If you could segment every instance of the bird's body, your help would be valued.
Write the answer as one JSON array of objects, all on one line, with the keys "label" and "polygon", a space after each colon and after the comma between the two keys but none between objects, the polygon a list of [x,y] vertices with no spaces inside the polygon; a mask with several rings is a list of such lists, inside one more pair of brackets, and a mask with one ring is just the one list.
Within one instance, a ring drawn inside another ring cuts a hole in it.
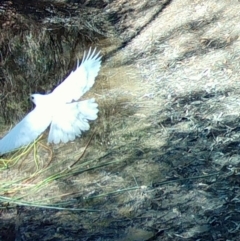
[{"label": "bird's body", "polygon": [[96,77],[100,69],[101,63],[101,57],[95,50],[91,51],[91,48],[86,56],[85,52],[81,64],[78,61],[76,70],[71,72],[69,76],[57,87],[49,94],[44,95],[36,94],[31,95],[31,99],[34,103],[37,106],[27,115],[5,136],[0,141],[0,155],[4,154],[31,143],[43,132],[50,126],[50,130],[48,138],[48,143],[55,143],[72,141],[84,131],[87,131],[90,127],[88,121],[97,119],[98,106],[94,99],[90,99],[82,101],[76,102],[85,93],[93,86]]}]

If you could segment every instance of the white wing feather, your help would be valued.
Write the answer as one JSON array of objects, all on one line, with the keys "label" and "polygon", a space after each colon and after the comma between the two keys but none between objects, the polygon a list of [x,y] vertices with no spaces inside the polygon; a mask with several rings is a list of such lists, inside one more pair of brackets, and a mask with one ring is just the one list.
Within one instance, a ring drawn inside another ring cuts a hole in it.
[{"label": "white wing feather", "polygon": [[12,129],[10,131],[7,135],[0,140],[0,155],[7,153],[21,147],[29,144],[35,140],[49,125],[51,121],[51,118],[47,113],[37,107],[32,111],[23,119]]},{"label": "white wing feather", "polygon": [[91,47],[87,54],[84,53],[83,59],[80,65],[78,60],[76,70],[71,72],[69,76],[50,94],[43,96],[35,95],[35,97],[39,99],[34,101],[36,105],[35,109],[31,112],[21,121],[4,137],[0,141],[0,155],[4,154],[31,143],[51,124],[50,133],[49,132],[48,142],[53,142],[57,144],[61,141],[65,143],[69,141],[73,140],[83,132],[89,129],[88,120],[94,120],[97,118],[98,106],[94,99],[71,103],[72,101],[76,101],[93,86],[96,77],[101,67],[101,57],[99,52],[96,53],[96,48],[91,52]]},{"label": "white wing feather", "polygon": [[92,51],[91,52],[91,47],[86,55],[85,51],[84,54],[81,64],[79,64],[79,59],[77,62],[77,66],[76,70],[71,72],[69,76],[57,87],[55,89],[52,93],[56,99],[63,103],[70,103],[70,102],[79,100],[81,96],[89,90],[93,85],[95,81],[95,79],[100,69],[101,65],[101,56],[99,56],[100,52],[96,52],[96,48]]},{"label": "white wing feather", "polygon": [[48,140],[49,143],[54,142],[52,143],[58,144],[60,141],[65,143],[69,141],[73,141],[76,137],[81,135],[83,131],[87,131],[90,127],[87,120],[96,120],[98,111],[98,106],[94,99],[90,99],[82,101],[78,102],[74,102],[69,104],[64,104],[58,112],[59,113],[55,113],[51,125]]}]

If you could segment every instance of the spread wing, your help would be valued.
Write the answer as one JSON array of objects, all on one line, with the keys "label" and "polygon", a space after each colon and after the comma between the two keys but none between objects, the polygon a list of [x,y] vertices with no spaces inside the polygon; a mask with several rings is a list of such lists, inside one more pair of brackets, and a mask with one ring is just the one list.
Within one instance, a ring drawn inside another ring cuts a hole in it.
[{"label": "spread wing", "polygon": [[96,120],[98,111],[98,106],[94,99],[87,100],[65,104],[60,108],[58,112],[55,112],[52,121],[49,134],[48,141],[50,143],[52,142],[56,144],[60,142],[64,142],[65,143],[69,141],[73,141],[76,137],[81,135],[82,132],[89,130],[90,126],[89,125],[88,120]]},{"label": "spread wing", "polygon": [[69,103],[73,101],[74,100],[76,101],[93,86],[96,77],[100,69],[101,65],[101,56],[99,56],[100,52],[96,52],[96,48],[92,51],[91,52],[91,47],[86,55],[85,51],[84,54],[81,64],[79,64],[79,59],[77,62],[77,66],[76,70],[71,72],[69,76],[57,87],[56,87],[52,93],[53,96],[58,100],[63,103]]},{"label": "spread wing", "polygon": [[51,121],[51,119],[50,115],[47,115],[43,110],[39,109],[37,107],[32,111],[19,122],[15,127],[11,129],[9,133],[0,140],[0,155],[13,151],[16,149],[29,144],[35,140],[49,125]]}]

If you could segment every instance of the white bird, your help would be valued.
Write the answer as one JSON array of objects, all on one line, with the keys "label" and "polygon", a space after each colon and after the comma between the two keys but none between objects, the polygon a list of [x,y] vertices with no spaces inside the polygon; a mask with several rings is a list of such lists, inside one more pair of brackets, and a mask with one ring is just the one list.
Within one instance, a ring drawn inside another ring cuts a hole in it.
[{"label": "white bird", "polygon": [[80,65],[78,60],[76,70],[71,72],[69,76],[57,87],[49,94],[44,95],[36,94],[31,95],[31,100],[35,103],[35,108],[28,114],[4,137],[0,141],[0,155],[13,151],[32,142],[45,131],[50,124],[50,130],[48,138],[48,142],[57,144],[63,142],[73,141],[77,136],[81,136],[82,132],[89,130],[90,127],[88,121],[97,119],[98,105],[95,101],[95,99],[90,99],[78,102],[75,102],[93,86],[101,66],[101,57],[99,52],[96,53],[96,48],[91,52],[91,47],[87,54],[84,51],[84,56]]}]

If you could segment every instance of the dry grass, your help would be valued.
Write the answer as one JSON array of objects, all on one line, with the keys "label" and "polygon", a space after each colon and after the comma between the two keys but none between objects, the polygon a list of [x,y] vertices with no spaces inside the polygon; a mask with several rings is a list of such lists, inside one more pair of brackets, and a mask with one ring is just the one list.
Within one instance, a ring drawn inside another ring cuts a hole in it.
[{"label": "dry grass", "polygon": [[[238,183],[239,161],[239,88],[239,55],[240,43],[239,38],[240,32],[236,24],[239,20],[239,4],[235,1],[226,2],[212,1],[174,1],[137,37],[125,48],[125,52],[139,67],[143,66],[141,73],[146,82],[153,84],[148,91],[158,107],[154,106],[146,115],[155,128],[154,135],[158,134],[158,138],[165,140],[165,144],[158,145],[158,150],[155,158],[163,179],[174,180],[170,182],[166,182],[164,186],[153,178],[155,198],[152,199],[153,210],[160,210],[162,218],[154,218],[155,222],[161,222],[160,228],[167,228],[171,227],[162,240],[168,240],[168,234],[173,240],[194,239],[199,238],[205,240],[210,238],[210,232],[221,237],[229,236],[232,229],[231,239],[239,236],[239,227],[233,227],[233,222],[238,222],[238,218],[232,214],[225,198],[232,200],[230,205],[238,212],[234,188],[239,188],[234,183]],[[222,221],[226,228],[213,227],[214,217]],[[181,180],[180,184],[176,185],[176,180]],[[145,137],[149,143],[152,139]],[[228,214],[231,220],[226,221]],[[142,56],[138,57],[135,61],[135,56]],[[218,214],[224,212],[223,216]],[[207,217],[209,221],[204,221]],[[181,227],[177,223],[181,223]]]},{"label": "dry grass", "polygon": [[[45,93],[50,91],[65,78],[76,63],[76,57],[81,53],[99,40],[109,37],[113,34],[113,28],[109,23],[105,16],[99,9],[83,7],[79,5],[60,3],[51,4],[52,12],[46,11],[46,3],[38,2],[34,2],[29,5],[22,0],[18,0],[13,2],[5,2],[0,5],[1,9],[0,16],[1,35],[0,46],[1,55],[0,90],[0,100],[1,106],[0,113],[1,117],[0,122],[9,124],[21,119],[28,110],[30,105],[27,97],[32,93],[41,92]],[[109,30],[107,34],[105,28]]]},{"label": "dry grass", "polygon": [[[108,179],[107,169],[111,170],[126,165],[126,156],[122,154],[129,151],[125,145],[126,140],[130,141],[129,137],[136,131],[136,125],[132,130],[128,128],[129,122],[128,117],[134,115],[135,111],[134,103],[129,95],[130,90],[124,90],[130,81],[127,73],[131,73],[132,69],[129,69],[126,74],[126,68],[122,69],[115,69],[112,73],[118,72],[118,77],[121,75],[123,79],[122,84],[121,96],[113,76],[108,70],[103,68],[103,74],[106,70],[111,79],[111,84],[108,79],[104,78],[104,74],[98,79],[95,88],[84,97],[95,96],[100,106],[100,115],[98,120],[92,124],[93,130],[85,134],[82,139],[77,139],[75,142],[56,146],[46,146],[46,140],[45,136],[25,149],[1,159],[1,181],[2,179],[0,194],[2,200],[14,204],[42,207],[49,205],[53,208],[59,209],[71,205],[76,206],[71,210],[84,210],[84,208],[77,207],[74,203],[75,197],[80,197],[85,202],[78,204],[81,205],[91,199],[103,196],[118,194],[129,190],[142,188],[138,186],[132,187],[130,182],[116,176],[114,183],[112,175]],[[85,208],[86,211],[97,209],[92,205],[88,204],[89,208]],[[105,184],[101,188],[101,183],[105,183],[110,182],[106,191]],[[69,181],[73,184],[69,189]],[[98,183],[97,191],[94,183]],[[120,183],[123,183],[119,190]],[[134,86],[134,82],[130,85]],[[127,171],[131,173],[131,169]],[[98,193],[100,195],[92,195]]]},{"label": "dry grass", "polygon": [[[7,194],[12,198],[15,194],[30,205],[34,201],[38,205],[50,204],[51,206],[100,211],[95,213],[52,214],[59,217],[62,223],[72,223],[71,228],[75,228],[74,224],[84,223],[83,237],[100,238],[106,240],[198,240],[239,239],[239,162],[240,158],[239,125],[239,51],[240,47],[238,22],[239,22],[239,1],[186,1],[175,0],[141,30],[139,35],[131,40],[122,51],[107,59],[95,86],[89,96],[95,96],[100,106],[99,119],[93,123],[91,131],[73,143],[52,147],[53,156],[49,165],[49,151],[39,145],[40,161],[30,160],[21,164],[21,172],[14,167],[9,171],[5,170],[1,172],[8,184],[12,178],[28,176],[40,169],[45,170],[29,182],[33,186],[23,195],[24,190]],[[52,219],[50,223],[61,224]],[[9,174],[13,173],[13,177],[7,179]],[[87,146],[85,154],[81,156]],[[30,153],[28,157],[35,157]],[[36,202],[37,197],[41,202]]]}]

